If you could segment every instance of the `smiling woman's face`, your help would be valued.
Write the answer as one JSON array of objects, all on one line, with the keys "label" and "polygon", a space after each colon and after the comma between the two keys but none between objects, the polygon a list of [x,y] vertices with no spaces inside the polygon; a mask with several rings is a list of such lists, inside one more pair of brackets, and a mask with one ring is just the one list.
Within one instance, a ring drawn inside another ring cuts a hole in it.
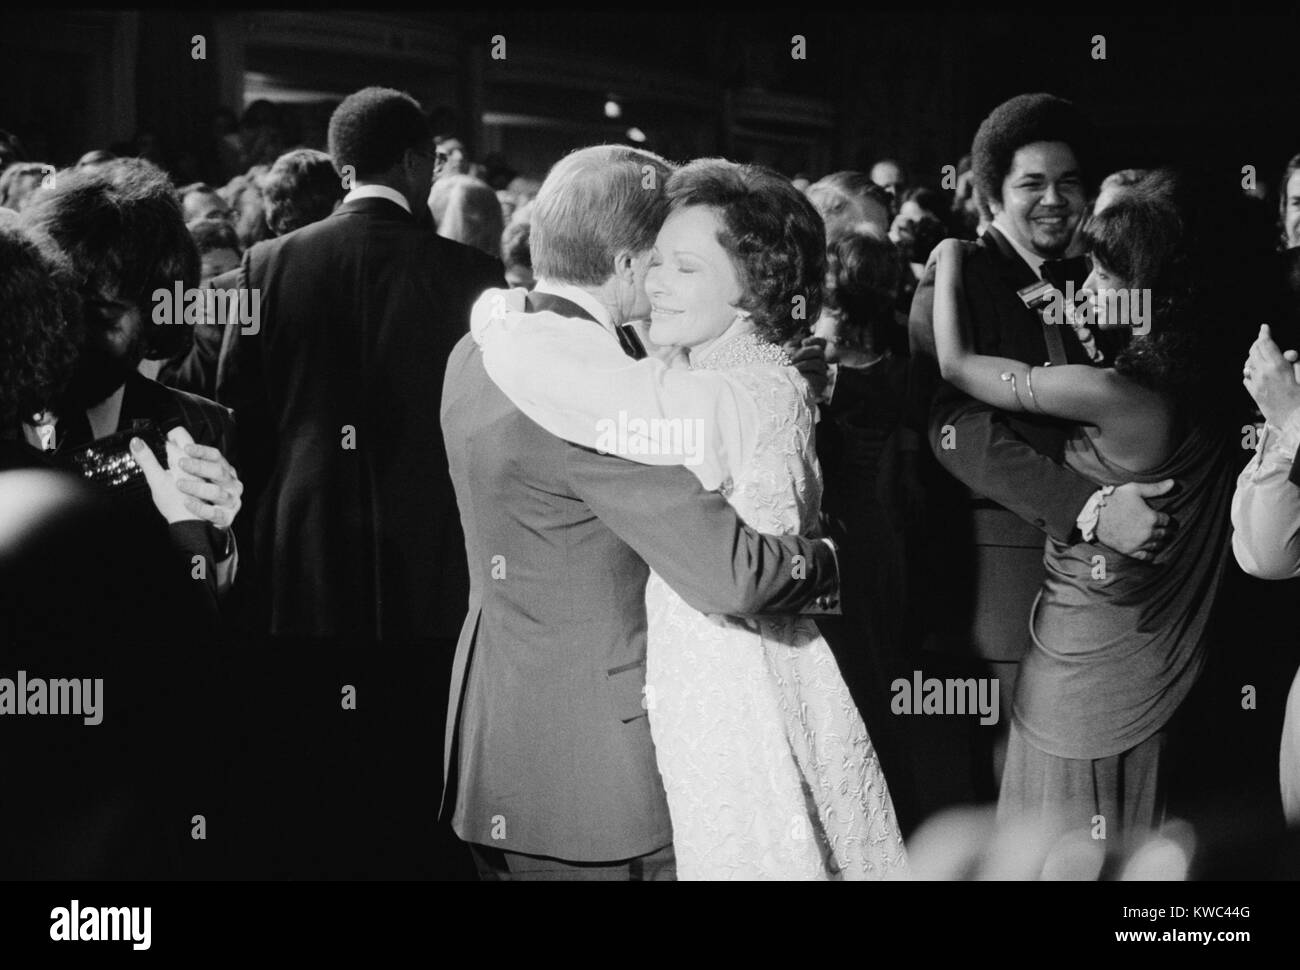
[{"label": "smiling woman's face", "polygon": [[741,296],[741,286],[734,262],[716,237],[722,228],[717,212],[709,206],[691,206],[673,211],[665,221],[658,235],[646,277],[646,290],[651,306],[650,338],[655,344],[699,348],[717,339],[731,326],[739,312],[735,304]]},{"label": "smiling woman's face", "polygon": [[1130,284],[1102,264],[1094,255],[1091,260],[1092,266],[1090,274],[1078,292],[1089,304],[1090,322],[1099,327],[1114,327],[1123,325],[1128,321],[1121,319],[1113,319],[1110,312],[1113,308],[1117,313],[1122,312],[1114,294],[1130,289]]}]

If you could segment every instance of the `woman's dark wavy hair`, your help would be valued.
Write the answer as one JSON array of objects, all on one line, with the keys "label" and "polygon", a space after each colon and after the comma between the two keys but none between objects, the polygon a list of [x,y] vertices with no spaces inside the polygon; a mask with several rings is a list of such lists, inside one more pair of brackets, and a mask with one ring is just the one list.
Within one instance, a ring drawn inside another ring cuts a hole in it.
[{"label": "woman's dark wavy hair", "polygon": [[690,206],[707,206],[717,211],[722,227],[716,238],[735,264],[742,292],[736,306],[750,313],[759,337],[774,343],[785,343],[819,317],[823,299],[822,290],[826,274],[825,227],[815,207],[787,178],[767,168],[714,158],[696,160],[675,171],[665,185],[671,212]]},{"label": "woman's dark wavy hair", "polygon": [[900,254],[905,262],[925,264],[938,244],[951,235],[945,222],[926,212],[919,220],[904,222],[898,229],[899,239],[897,245]]},{"label": "woman's dark wavy hair", "polygon": [[924,186],[916,186],[905,191],[900,201],[900,209],[902,204],[911,201],[923,210],[945,224],[952,205],[946,194],[935,189]]},{"label": "woman's dark wavy hair", "polygon": [[0,429],[15,429],[19,422],[45,409],[67,384],[77,357],[80,307],[72,272],[66,260],[51,242],[14,226],[0,226]]},{"label": "woman's dark wavy hair", "polygon": [[1246,198],[1197,173],[1176,173],[1166,169],[1153,172],[1129,187],[1087,223],[1082,234],[1094,260],[1120,279],[1126,288],[1151,290],[1152,318],[1148,334],[1131,337],[1116,356],[1115,369],[1141,385],[1169,395],[1195,420],[1237,417],[1224,400],[1239,384],[1237,370],[1249,344],[1241,339],[1262,321],[1257,310],[1268,291],[1264,281],[1269,243],[1267,220],[1251,215]]},{"label": "woman's dark wavy hair", "polygon": [[842,324],[851,332],[867,335],[870,349],[878,352],[888,348],[891,328],[894,324],[894,305],[901,275],[901,267],[895,247],[891,242],[863,232],[849,232],[830,242],[827,248],[828,269],[825,304],[840,312]]},{"label": "woman's dark wavy hair", "polygon": [[154,326],[149,320],[154,290],[171,290],[178,280],[186,289],[198,286],[202,259],[183,219],[181,206],[168,176],[158,167],[140,158],[118,159],[95,171],[65,170],[57,173],[54,186],[37,194],[22,215],[23,223],[39,234],[50,238],[67,257],[81,296],[115,291],[122,300],[137,303],[144,318],[148,358],[168,357],[184,348],[192,337],[187,327]]}]

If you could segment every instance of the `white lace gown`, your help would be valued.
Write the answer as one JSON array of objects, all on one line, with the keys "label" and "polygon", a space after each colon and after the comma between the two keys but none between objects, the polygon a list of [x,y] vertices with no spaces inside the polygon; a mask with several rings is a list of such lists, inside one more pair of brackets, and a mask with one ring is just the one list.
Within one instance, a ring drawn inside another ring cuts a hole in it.
[{"label": "white lace gown", "polygon": [[[670,811],[678,876],[684,880],[796,880],[897,878],[906,875],[906,855],[880,762],[835,659],[812,618],[791,615],[751,618],[706,615],[694,610],[652,572],[646,592],[648,630],[646,700],[653,739]],[[821,496],[821,475],[814,448],[814,407],[809,389],[780,349],[746,334],[726,341],[692,364],[692,369],[665,382],[662,363],[627,359],[610,336],[551,314],[502,313],[499,302],[490,324],[485,309],[475,310],[474,327],[490,377],[528,414],[554,433],[590,447],[594,415],[622,408],[634,414],[647,414],[651,404],[639,397],[635,369],[657,370],[652,384],[676,403],[657,413],[667,416],[702,413],[701,393],[743,414],[743,436],[718,428],[708,439],[715,459],[692,467],[707,484],[714,484],[749,526],[770,534],[809,534],[815,527]],[[591,392],[590,376],[604,369],[618,376],[584,401],[574,382]],[[669,463],[664,457],[646,454],[646,462]]]}]

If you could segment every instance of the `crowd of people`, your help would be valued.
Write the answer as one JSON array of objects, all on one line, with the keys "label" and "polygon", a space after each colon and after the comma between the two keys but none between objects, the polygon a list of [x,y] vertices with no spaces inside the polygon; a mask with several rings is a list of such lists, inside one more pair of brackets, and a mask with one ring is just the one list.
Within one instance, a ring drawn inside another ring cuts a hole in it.
[{"label": "crowd of people", "polygon": [[[810,179],[715,159],[675,166],[637,148],[583,148],[537,180],[473,158],[402,93],[370,87],[345,99],[330,118],[326,151],[289,144],[270,103],[214,118],[211,150],[167,173],[142,150],[91,151],[67,169],[24,158],[17,139],[0,132],[0,556],[0,623],[15,644],[85,637],[88,625],[42,612],[85,564],[67,522],[97,550],[129,544],[133,594],[194,640],[327,638],[415,646],[419,672],[385,655],[370,681],[396,712],[361,728],[280,733],[277,749],[335,745],[344,763],[307,755],[317,779],[344,764],[369,780],[368,794],[339,794],[357,833],[330,866],[286,828],[317,796],[306,770],[280,778],[269,760],[253,776],[283,802],[272,842],[287,874],[399,872],[411,837],[368,803],[406,800],[429,841],[438,803],[483,878],[882,878],[908,871],[904,842],[941,809],[996,801],[999,823],[1041,825],[1051,845],[1089,833],[1088,851],[1050,856],[1041,871],[1089,879],[1182,817],[1211,848],[1300,823],[1300,685],[1285,691],[1300,658],[1272,654],[1282,584],[1300,564],[1300,154],[1282,171],[1277,208],[1195,165],[1099,171],[1093,123],[1078,105],[1041,93],[998,104],[981,123],[949,189],[914,182],[898,160]],[[622,414],[701,424],[696,453],[604,448],[596,429]],[[988,684],[992,709],[951,709],[953,692]],[[940,684],[937,705],[922,718],[921,683]],[[35,809],[23,824],[59,838]],[[174,293],[179,326],[159,318]]]}]

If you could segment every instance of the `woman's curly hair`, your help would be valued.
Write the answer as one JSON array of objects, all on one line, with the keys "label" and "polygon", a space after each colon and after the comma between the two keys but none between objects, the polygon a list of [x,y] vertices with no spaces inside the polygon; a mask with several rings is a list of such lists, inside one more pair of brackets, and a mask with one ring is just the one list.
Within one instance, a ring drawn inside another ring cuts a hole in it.
[{"label": "woman's curly hair", "polygon": [[[25,226],[50,239],[69,260],[81,295],[111,292],[119,299],[138,305],[147,320],[157,290],[171,291],[176,282],[186,289],[198,287],[202,261],[183,219],[181,205],[167,174],[145,159],[119,159],[98,170],[64,171],[57,173],[56,185],[37,194],[21,215]],[[189,327],[149,326],[145,327],[146,358],[165,359],[186,349],[193,336]]]},{"label": "woman's curly hair", "polygon": [[1235,333],[1238,322],[1254,319],[1251,297],[1265,288],[1255,284],[1268,261],[1258,258],[1268,243],[1266,227],[1253,225],[1242,198],[1197,175],[1158,169],[1129,187],[1085,224],[1083,236],[1094,259],[1132,290],[1151,290],[1151,329],[1144,335],[1133,335],[1116,357],[1114,369],[1142,385],[1169,395],[1198,420],[1225,413],[1222,396],[1237,383],[1234,374],[1245,349],[1236,347],[1248,326]]},{"label": "woman's curly hair", "polygon": [[894,244],[863,232],[849,232],[832,241],[827,247],[828,269],[825,301],[827,306],[840,312],[842,324],[850,333],[855,334],[868,350],[883,351],[889,344],[889,337],[894,325],[894,306],[902,270]]},{"label": "woman's curly hair", "polygon": [[51,242],[14,226],[0,226],[0,430],[15,430],[20,422],[47,408],[64,387],[77,360],[80,308],[75,283],[68,262]]},{"label": "woman's curly hair", "polygon": [[789,180],[769,169],[712,158],[693,161],[674,172],[665,186],[671,212],[690,206],[706,206],[715,210],[723,227],[716,238],[735,264],[742,292],[736,306],[750,313],[759,337],[783,345],[820,316],[826,272],[825,228],[817,209]]}]

